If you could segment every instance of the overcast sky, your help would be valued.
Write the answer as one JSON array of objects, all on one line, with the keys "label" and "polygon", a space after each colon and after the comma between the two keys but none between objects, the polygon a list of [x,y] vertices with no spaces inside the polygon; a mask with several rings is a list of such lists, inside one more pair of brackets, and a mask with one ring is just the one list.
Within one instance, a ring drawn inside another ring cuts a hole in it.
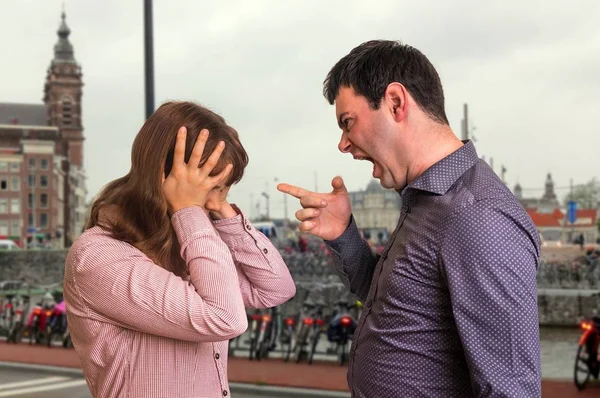
[{"label": "overcast sky", "polygon": [[[373,171],[369,162],[358,162],[336,151],[340,133],[335,121],[334,109],[322,96],[322,81],[335,62],[363,41],[378,38],[401,40],[425,52],[439,72],[445,89],[447,113],[455,133],[460,136],[463,103],[468,103],[479,155],[494,159],[495,170],[507,167],[506,179],[511,188],[518,180],[534,196],[541,195],[546,173],[551,172],[558,187],[568,186],[571,178],[578,184],[600,174],[600,141],[597,121],[600,110],[600,0],[577,1],[535,0],[470,1],[342,0],[259,0],[204,2],[177,0],[154,0],[156,106],[169,99],[198,101],[219,113],[238,130],[251,159],[244,181],[231,190],[231,199],[251,215],[251,198],[265,209],[260,193],[269,188],[272,217],[283,215],[283,194],[276,192],[274,178],[313,189],[316,181],[320,190],[330,189],[331,177],[342,174],[350,190],[365,189]],[[130,165],[130,148],[135,135],[144,121],[143,1],[73,0],[66,1],[67,22],[72,32],[70,38],[84,73],[83,120],[85,131],[85,161],[90,199],[105,183],[126,173]],[[41,103],[45,73],[54,52],[62,0],[0,0],[3,18],[0,27],[4,55],[0,70],[0,102]],[[292,217],[298,203],[289,199],[288,215]]]}]

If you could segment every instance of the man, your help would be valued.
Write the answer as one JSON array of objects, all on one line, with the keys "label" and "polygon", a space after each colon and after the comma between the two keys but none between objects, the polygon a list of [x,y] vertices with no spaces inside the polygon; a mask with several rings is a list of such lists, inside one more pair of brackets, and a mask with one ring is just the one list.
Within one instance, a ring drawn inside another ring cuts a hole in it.
[{"label": "man", "polygon": [[536,284],[536,273],[539,257],[539,237],[531,220],[512,194],[487,164],[478,157],[472,141],[462,142],[453,134],[445,114],[443,89],[436,70],[424,55],[414,48],[392,41],[369,41],[355,48],[332,68],[324,83],[325,98],[336,107],[336,117],[342,132],[339,151],[373,163],[373,175],[383,187],[397,190],[402,199],[401,216],[381,255],[375,255],[361,236],[352,216],[348,193],[340,176],[332,180],[332,193],[316,193],[282,183],[277,189],[299,198],[302,209],[296,213],[301,230],[323,238],[331,249],[339,275],[352,292],[359,296],[365,306],[354,336],[348,373],[348,381],[353,397],[540,397],[541,377]]}]

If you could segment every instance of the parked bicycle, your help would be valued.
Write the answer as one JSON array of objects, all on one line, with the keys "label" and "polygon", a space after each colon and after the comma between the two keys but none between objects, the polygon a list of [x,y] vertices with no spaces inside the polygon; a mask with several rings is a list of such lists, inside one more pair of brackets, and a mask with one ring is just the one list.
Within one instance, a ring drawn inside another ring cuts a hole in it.
[{"label": "parked bicycle", "polygon": [[24,295],[18,300],[13,323],[8,332],[7,339],[7,343],[11,343],[15,344],[20,343],[22,338],[23,332],[25,328],[25,320],[26,316],[29,312],[29,295]]},{"label": "parked bicycle", "polygon": [[249,334],[249,338],[248,342],[250,346],[249,351],[249,359],[252,360],[254,359],[256,350],[258,346],[259,336],[260,330],[260,326],[262,322],[262,315],[260,309],[255,309],[253,314],[250,315],[249,326],[248,330]]},{"label": "parked bicycle", "polygon": [[313,320],[310,338],[311,349],[308,358],[308,363],[312,364],[317,347],[325,328],[326,323],[324,318],[323,311],[326,303],[320,302],[315,304],[313,315]]},{"label": "parked bicycle", "polygon": [[282,329],[282,317],[280,309],[276,306],[267,310],[267,313],[263,315],[258,338],[258,347],[255,355],[257,360],[260,360],[268,357],[269,353],[276,348],[278,338]]},{"label": "parked bicycle", "polygon": [[315,319],[318,319],[322,310],[326,304],[320,301],[315,303],[310,300],[305,300],[302,309],[300,317],[301,322],[296,331],[296,337],[293,350],[296,363],[298,363],[309,356],[310,352],[305,348],[311,343],[311,351],[316,334],[315,327]]},{"label": "parked bicycle", "polygon": [[298,319],[299,314],[295,317],[293,316],[284,318],[284,325],[280,337],[280,341],[284,355],[284,361],[288,362],[291,356],[292,350],[292,346],[295,329]]},{"label": "parked bicycle", "polygon": [[580,326],[583,332],[578,344],[577,355],[576,354],[574,373],[574,382],[578,390],[583,390],[588,383],[591,376],[598,380],[600,369],[599,347],[600,341],[600,317],[594,317],[583,321]]},{"label": "parked bicycle", "polygon": [[344,365],[346,363],[349,353],[349,340],[352,340],[357,323],[351,314],[351,309],[357,308],[358,303],[350,304],[345,300],[339,300],[336,304],[337,309],[334,313],[328,325],[327,334],[328,341],[335,344],[333,352],[338,355],[338,361],[340,365]]}]

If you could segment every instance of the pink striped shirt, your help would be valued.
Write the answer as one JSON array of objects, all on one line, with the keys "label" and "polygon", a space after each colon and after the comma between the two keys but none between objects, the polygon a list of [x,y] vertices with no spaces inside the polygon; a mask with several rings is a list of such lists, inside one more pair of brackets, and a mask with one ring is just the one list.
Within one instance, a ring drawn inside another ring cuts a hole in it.
[{"label": "pink striped shirt", "polygon": [[199,206],[176,211],[171,220],[181,246],[181,255],[188,265],[190,276],[183,279],[155,264],[141,252],[129,244],[113,239],[102,228],[94,227],[84,232],[71,247],[67,257],[64,281],[64,290],[69,327],[75,348],[80,358],[87,383],[94,397],[164,398],[221,397],[230,395],[227,377],[228,340],[241,334],[248,328],[245,307],[266,308],[282,304],[295,295],[295,285],[278,251],[265,236],[253,228],[243,213],[235,217],[212,222]]}]

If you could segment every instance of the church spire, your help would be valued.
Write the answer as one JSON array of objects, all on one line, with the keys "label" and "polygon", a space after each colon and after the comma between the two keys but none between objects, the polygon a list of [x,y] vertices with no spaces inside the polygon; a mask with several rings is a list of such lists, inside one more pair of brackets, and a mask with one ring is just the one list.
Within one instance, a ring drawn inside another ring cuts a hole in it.
[{"label": "church spire", "polygon": [[70,29],[66,23],[66,14],[63,7],[63,9],[61,16],[62,21],[59,28],[57,32],[59,38],[58,41],[54,47],[54,61],[63,62],[68,61],[75,62],[73,48],[68,38],[71,32]]}]

